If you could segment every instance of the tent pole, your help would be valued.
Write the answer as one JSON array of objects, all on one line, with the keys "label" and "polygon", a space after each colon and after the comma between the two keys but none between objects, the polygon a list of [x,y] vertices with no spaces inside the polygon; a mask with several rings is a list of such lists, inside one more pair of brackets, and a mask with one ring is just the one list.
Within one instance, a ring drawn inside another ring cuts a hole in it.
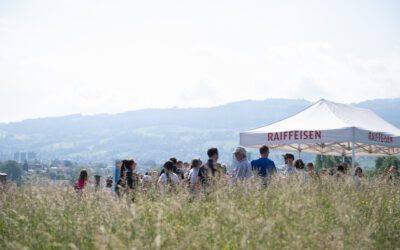
[{"label": "tent pole", "polygon": [[325,162],[324,155],[323,144],[321,144],[321,155],[320,153],[321,167],[324,168],[325,168]]}]

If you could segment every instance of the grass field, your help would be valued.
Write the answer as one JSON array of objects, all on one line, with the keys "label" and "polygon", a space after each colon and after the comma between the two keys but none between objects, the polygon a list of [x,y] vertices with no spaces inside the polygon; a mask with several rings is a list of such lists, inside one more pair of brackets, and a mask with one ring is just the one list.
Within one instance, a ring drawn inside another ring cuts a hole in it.
[{"label": "grass field", "polygon": [[10,186],[0,194],[0,249],[192,249],[400,249],[400,187],[375,179],[365,180],[361,188],[356,188],[351,180],[337,182],[328,178],[320,182],[301,183],[296,180],[279,180],[271,184],[267,190],[261,190],[251,185],[240,185],[234,188],[224,185],[206,196],[192,197],[184,190],[172,195],[161,196],[153,190],[145,194],[138,194],[134,204],[127,199],[119,199],[109,193],[92,191],[89,187],[80,200],[72,187],[58,187],[35,184],[27,184],[20,187]]}]

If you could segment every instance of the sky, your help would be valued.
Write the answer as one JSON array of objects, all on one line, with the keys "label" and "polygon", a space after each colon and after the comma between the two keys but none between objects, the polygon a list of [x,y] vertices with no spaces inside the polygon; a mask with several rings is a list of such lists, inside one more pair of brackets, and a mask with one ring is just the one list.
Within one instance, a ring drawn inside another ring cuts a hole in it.
[{"label": "sky", "polygon": [[295,1],[282,0],[276,1],[261,0],[231,1],[209,0],[196,1],[152,0],[140,1],[64,0],[0,0],[0,122],[16,121],[31,118],[77,114],[115,113],[146,108],[193,107],[208,107],[245,99],[262,100],[269,98],[293,98],[314,101],[323,98],[338,102],[351,103],[371,99],[400,97],[400,1],[377,0]]}]

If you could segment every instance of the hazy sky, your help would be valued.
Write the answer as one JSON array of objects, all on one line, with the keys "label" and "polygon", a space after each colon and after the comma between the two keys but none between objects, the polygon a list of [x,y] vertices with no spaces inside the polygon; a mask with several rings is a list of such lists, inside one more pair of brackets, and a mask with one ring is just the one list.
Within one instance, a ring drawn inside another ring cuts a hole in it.
[{"label": "hazy sky", "polygon": [[331,100],[350,103],[368,99],[400,97],[400,1],[367,0],[321,1],[269,1],[263,0],[221,1],[215,0],[188,1],[148,0],[144,1],[34,0],[0,0],[0,122],[13,121],[29,118],[80,113],[88,114],[101,113],[113,113],[151,107],[182,107],[211,106],[244,99],[289,98],[302,98],[313,101],[323,97]]}]

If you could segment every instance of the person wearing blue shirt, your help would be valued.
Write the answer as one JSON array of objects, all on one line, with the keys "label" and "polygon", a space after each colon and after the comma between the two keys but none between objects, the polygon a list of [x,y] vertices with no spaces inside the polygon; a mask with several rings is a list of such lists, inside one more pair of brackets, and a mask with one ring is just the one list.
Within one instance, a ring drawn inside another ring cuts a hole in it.
[{"label": "person wearing blue shirt", "polygon": [[264,145],[259,150],[260,154],[260,158],[251,162],[252,170],[257,172],[258,174],[261,178],[263,187],[267,186],[268,179],[269,179],[277,173],[277,170],[274,162],[268,158],[269,154],[269,150],[268,146]]}]

